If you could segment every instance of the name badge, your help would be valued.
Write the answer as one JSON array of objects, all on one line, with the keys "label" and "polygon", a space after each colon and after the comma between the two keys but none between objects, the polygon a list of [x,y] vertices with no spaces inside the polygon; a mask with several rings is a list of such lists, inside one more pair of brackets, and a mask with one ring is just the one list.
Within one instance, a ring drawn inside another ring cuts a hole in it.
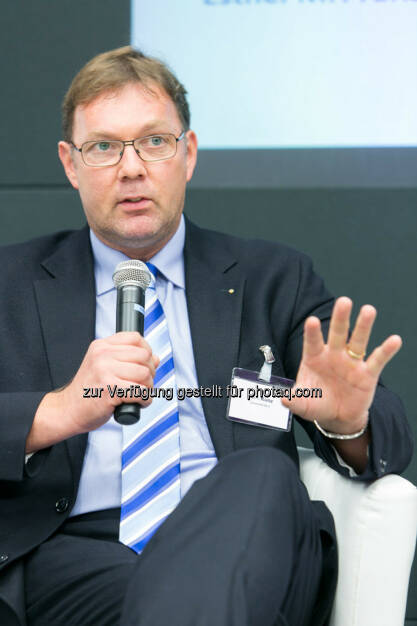
[{"label": "name badge", "polygon": [[292,416],[290,411],[281,404],[281,397],[291,398],[291,388],[294,381],[270,375],[268,382],[259,377],[261,373],[234,367],[232,375],[227,414],[229,420],[262,427],[286,431],[291,430]]}]

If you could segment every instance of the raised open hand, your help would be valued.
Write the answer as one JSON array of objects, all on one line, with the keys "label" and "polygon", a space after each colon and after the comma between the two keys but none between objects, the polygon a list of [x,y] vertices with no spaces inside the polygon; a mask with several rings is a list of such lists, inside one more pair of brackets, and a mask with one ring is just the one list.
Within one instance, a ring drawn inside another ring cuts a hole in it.
[{"label": "raised open hand", "polygon": [[322,388],[322,398],[303,397],[290,400],[284,398],[283,403],[294,413],[310,421],[317,420],[321,427],[329,431],[342,434],[350,434],[361,430],[367,423],[368,411],[373,399],[378,379],[387,362],[401,349],[402,342],[399,336],[391,335],[364,360],[369,339],[376,314],[376,308],[365,304],[361,309],[348,344],[349,322],[353,302],[349,298],[343,297],[336,300],[331,318],[327,344],[325,344],[321,330],[320,319],[311,316],[305,322],[302,360],[297,374],[295,386],[307,388]]}]

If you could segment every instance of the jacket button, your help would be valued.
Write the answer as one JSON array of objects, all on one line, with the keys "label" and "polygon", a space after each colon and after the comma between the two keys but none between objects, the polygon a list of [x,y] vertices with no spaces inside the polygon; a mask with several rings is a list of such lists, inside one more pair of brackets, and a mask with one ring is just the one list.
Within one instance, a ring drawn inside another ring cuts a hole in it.
[{"label": "jacket button", "polygon": [[381,458],[380,461],[380,468],[383,473],[386,471],[387,462],[386,460]]},{"label": "jacket button", "polygon": [[61,513],[65,512],[68,508],[69,507],[69,503],[68,498],[64,497],[59,499],[58,499],[55,504],[55,508],[57,513]]},{"label": "jacket button", "polygon": [[5,563],[8,559],[9,558],[8,555],[4,554],[1,554],[0,557],[0,563]]}]

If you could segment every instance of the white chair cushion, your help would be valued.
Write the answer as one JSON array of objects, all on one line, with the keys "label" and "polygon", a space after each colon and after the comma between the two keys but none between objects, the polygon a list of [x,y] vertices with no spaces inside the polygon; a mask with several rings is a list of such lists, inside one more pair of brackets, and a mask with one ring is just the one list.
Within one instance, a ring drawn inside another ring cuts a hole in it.
[{"label": "white chair cushion", "polygon": [[362,483],[345,478],[330,468],[309,449],[299,448],[301,478],[308,490],[311,499],[324,501],[334,516],[339,550],[339,577],[330,626],[403,626],[404,620],[410,571],[414,555],[417,531],[417,489],[408,480],[396,475],[388,475],[371,483]]}]

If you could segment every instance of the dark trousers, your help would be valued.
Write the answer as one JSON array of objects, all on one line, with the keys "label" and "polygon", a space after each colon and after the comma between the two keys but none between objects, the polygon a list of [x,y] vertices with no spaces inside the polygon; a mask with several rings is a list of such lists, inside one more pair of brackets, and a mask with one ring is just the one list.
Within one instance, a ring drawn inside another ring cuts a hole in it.
[{"label": "dark trousers", "polygon": [[118,541],[118,509],[71,517],[58,531],[25,559],[25,588],[28,626],[307,626],[324,624],[330,612],[336,581],[337,560],[332,519],[324,505],[317,508],[310,501],[293,462],[284,454],[271,448],[258,448],[240,451],[223,458],[206,477],[196,482],[139,556]]}]

